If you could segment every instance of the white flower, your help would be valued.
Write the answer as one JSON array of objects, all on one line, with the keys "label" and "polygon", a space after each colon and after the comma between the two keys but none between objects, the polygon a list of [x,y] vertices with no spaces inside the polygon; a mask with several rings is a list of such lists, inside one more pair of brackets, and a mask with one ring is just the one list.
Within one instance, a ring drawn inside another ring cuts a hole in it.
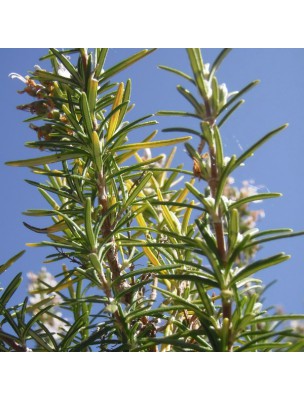
[{"label": "white flower", "polygon": [[261,312],[263,305],[262,303],[258,302],[254,304],[253,311],[254,314],[257,314]]},{"label": "white flower", "polygon": [[27,79],[19,74],[17,73],[13,73],[15,72],[11,73],[8,76],[12,79],[17,79],[21,81],[26,84],[28,83],[28,79]]},{"label": "white flower", "polygon": [[58,74],[63,77],[70,78],[71,78],[71,74],[69,72],[64,66],[63,64],[59,63]]},{"label": "white flower", "polygon": [[227,102],[228,96],[228,91],[227,87],[225,83],[219,85],[219,93],[220,107],[224,106]]},{"label": "white flower", "polygon": [[205,197],[205,199],[206,203],[211,207],[209,208],[214,208],[215,203],[215,199],[211,196],[209,196]]},{"label": "white flower", "polygon": [[221,197],[222,202],[228,207],[236,201],[233,200],[228,198],[227,196],[223,195]]},{"label": "white flower", "polygon": [[144,154],[142,158],[145,160],[148,160],[152,158],[152,154],[150,148],[145,148],[144,150]]},{"label": "white flower", "polygon": [[223,162],[224,164],[225,167],[229,162],[231,158],[227,156],[225,157],[224,158]]},{"label": "white flower", "polygon": [[[39,273],[40,274],[36,274],[30,271],[27,276],[30,282],[28,286],[28,290],[31,295],[29,299],[30,304],[32,304],[32,311],[33,315],[37,314],[40,310],[39,306],[39,302],[43,300],[49,299],[48,304],[54,306],[52,309],[52,315],[45,313],[40,315],[40,320],[46,327],[54,336],[55,340],[60,339],[59,332],[63,333],[67,329],[67,325],[62,319],[62,314],[56,310],[56,306],[62,301],[60,296],[56,293],[49,293],[48,288],[56,286],[57,282],[51,273],[50,274],[44,266]],[[35,307],[36,303],[38,305]]]},{"label": "white flower", "polygon": [[210,65],[211,64],[207,63],[203,65],[203,75],[207,78],[209,77],[210,73]]},{"label": "white flower", "polygon": [[[27,276],[30,282],[28,286],[28,292],[32,295],[30,298],[30,303],[34,305],[44,299],[48,298],[50,295],[50,293],[47,294],[46,295],[45,290],[49,287],[55,287],[57,284],[57,282],[51,273],[50,274],[44,266],[38,275],[32,272],[28,272]],[[51,304],[56,305],[61,302],[61,297],[56,293],[51,293],[54,297],[53,299],[50,299]]]}]

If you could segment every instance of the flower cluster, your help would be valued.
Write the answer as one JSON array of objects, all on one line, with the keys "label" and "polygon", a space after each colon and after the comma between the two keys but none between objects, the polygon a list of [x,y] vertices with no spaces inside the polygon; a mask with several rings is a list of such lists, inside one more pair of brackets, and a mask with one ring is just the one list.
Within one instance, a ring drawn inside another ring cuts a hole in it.
[{"label": "flower cluster", "polygon": [[[24,77],[19,74],[14,72],[8,75],[10,78],[19,80],[26,85],[24,89],[16,92],[21,94],[25,93],[32,97],[34,97],[36,100],[30,103],[17,106],[18,110],[26,111],[34,114],[41,119],[47,118],[62,124],[67,124],[67,119],[65,115],[61,110],[62,105],[56,102],[55,98],[60,97],[60,90],[57,81],[52,82],[45,80],[40,80],[37,74],[39,71],[43,71],[40,67],[36,65],[33,75],[34,78],[38,77],[38,82],[28,75]],[[55,125],[48,123],[41,126],[37,126],[31,123],[29,127],[37,132],[38,138],[41,141],[51,141],[51,134],[56,132]],[[68,78],[71,76],[70,75],[63,65],[59,65],[58,70],[58,75]],[[65,131],[68,135],[72,134],[71,129],[67,127]],[[40,150],[45,149],[41,145]]]},{"label": "flower cluster", "polygon": [[29,300],[31,307],[31,312],[35,315],[43,308],[50,305],[54,306],[49,311],[42,314],[40,320],[49,331],[53,334],[55,339],[59,338],[59,334],[63,332],[67,326],[62,318],[62,314],[55,309],[62,301],[60,296],[55,292],[51,292],[51,289],[55,287],[58,283],[50,272],[43,266],[38,274],[31,272],[27,274],[29,280],[28,291],[30,295]]}]

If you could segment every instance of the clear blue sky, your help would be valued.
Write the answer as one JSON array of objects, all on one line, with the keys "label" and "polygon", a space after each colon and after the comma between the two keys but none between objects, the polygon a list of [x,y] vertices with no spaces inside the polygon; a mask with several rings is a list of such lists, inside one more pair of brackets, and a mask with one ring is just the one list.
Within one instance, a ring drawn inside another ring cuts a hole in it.
[{"label": "clear blue sky", "polygon": [[[262,229],[284,227],[290,227],[296,230],[304,230],[303,201],[304,190],[303,175],[304,125],[303,120],[304,112],[304,49],[236,49],[231,52],[218,73],[219,83],[225,82],[230,92],[243,88],[250,81],[260,79],[261,83],[245,96],[245,103],[223,128],[222,132],[226,156],[241,153],[241,148],[245,149],[269,131],[287,122],[289,127],[258,151],[234,177],[239,183],[244,179],[254,179],[257,186],[261,186],[261,191],[283,192],[282,198],[265,201],[257,206],[265,208],[266,216],[259,226]],[[23,143],[34,138],[34,133],[22,120],[30,116],[26,113],[16,110],[17,105],[31,101],[25,95],[21,96],[15,92],[23,87],[20,81],[8,79],[9,72],[16,72],[25,75],[35,64],[39,64],[38,58],[46,53],[46,49],[0,49],[1,64],[0,68],[1,94],[1,132],[2,144],[0,150],[0,176],[2,187],[0,202],[1,251],[0,264],[25,247],[25,242],[33,242],[41,240],[41,236],[29,231],[21,223],[25,221],[42,227],[45,221],[29,219],[21,213],[27,209],[44,207],[45,203],[35,189],[25,183],[23,179],[33,179],[33,175],[25,168],[15,168],[4,166],[5,161],[36,156],[37,153],[23,147]],[[125,80],[130,77],[133,82],[132,100],[137,105],[133,113],[133,118],[165,109],[187,110],[189,106],[175,88],[177,84],[187,85],[182,79],[157,68],[157,65],[166,65],[190,72],[186,53],[184,49],[159,49],[151,55],[121,74],[119,78]],[[287,312],[304,312],[304,236],[267,244],[260,253],[260,257],[283,251],[292,255],[291,260],[257,275],[267,283],[274,279],[279,280],[267,293],[267,304],[282,305]],[[38,271],[43,264],[47,249],[28,248],[26,254],[6,273],[0,277],[0,282],[4,285],[19,271]],[[127,56],[134,53],[136,49],[111,49],[106,65],[110,66]],[[189,120],[179,119],[171,120],[166,117],[159,117],[159,138],[169,134],[160,132],[162,128],[177,125],[184,126],[188,123],[195,124]],[[219,49],[204,49],[203,56],[205,62],[213,61],[218,53]],[[190,167],[189,161],[181,146],[175,161],[176,165],[183,162]],[[23,298],[18,295],[14,298],[19,301]],[[52,263],[49,268],[52,272]],[[192,142],[196,144],[195,137]]]}]

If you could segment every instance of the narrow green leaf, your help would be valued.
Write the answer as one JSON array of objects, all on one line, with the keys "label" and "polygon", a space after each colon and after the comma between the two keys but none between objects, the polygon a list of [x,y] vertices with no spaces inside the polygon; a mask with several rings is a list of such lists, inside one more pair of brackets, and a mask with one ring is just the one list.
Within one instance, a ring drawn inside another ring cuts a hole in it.
[{"label": "narrow green leaf", "polygon": [[56,210],[59,209],[59,205],[58,204],[44,189],[38,188],[39,193],[40,193],[51,206],[52,208]]},{"label": "narrow green leaf", "polygon": [[215,76],[214,75],[211,81],[210,79],[211,83],[212,92],[211,103],[213,112],[216,114],[220,106],[220,97],[219,86],[217,80]]},{"label": "narrow green leaf", "polygon": [[155,51],[157,49],[153,49],[149,50],[145,49],[135,54],[120,62],[106,71],[100,75],[101,80],[105,80],[120,72],[131,65],[139,60]]},{"label": "narrow green leaf", "polygon": [[[43,341],[42,335],[37,333],[33,330],[30,329],[29,331],[29,335],[42,347],[45,351],[50,352],[58,351],[58,348],[56,344],[56,347],[51,347],[44,339]],[[52,336],[48,330],[47,339],[53,344],[54,344],[53,341],[51,341],[51,336]],[[46,328],[43,330],[46,331]],[[39,324],[40,326],[42,325],[40,324]]]},{"label": "narrow green leaf", "polygon": [[[119,176],[120,175],[124,175],[124,179],[129,179],[129,176],[126,174],[133,171],[141,171],[137,174],[141,174],[139,173],[145,169],[143,167],[154,163],[162,160],[164,156],[160,155],[144,161],[134,165],[132,165],[129,167],[122,167],[118,169],[112,174],[108,176],[109,181],[110,180]],[[154,165],[152,168],[153,168],[154,171]]]},{"label": "narrow green leaf", "polygon": [[[115,136],[117,138],[119,137],[119,141],[117,140],[117,145],[119,145],[123,139],[120,138],[120,137],[123,131],[127,133],[133,130],[145,127],[152,125],[158,124],[157,120],[153,120],[142,122],[140,122],[155,115],[151,114],[145,116],[130,123],[125,124],[121,129],[117,131],[115,135],[113,135],[111,139]],[[153,136],[154,134],[154,137],[157,132],[158,131],[154,131]]]},{"label": "narrow green leaf", "polygon": [[170,206],[183,208],[187,208],[196,209],[202,212],[206,211],[206,209],[202,207],[198,206],[194,204],[184,203],[172,201],[161,201],[152,199],[150,202],[151,204],[160,205],[165,205]]},{"label": "narrow green leaf", "polygon": [[152,172],[148,172],[140,181],[135,187],[129,195],[129,196],[126,202],[123,206],[123,209],[127,209],[133,202],[137,196],[145,187],[151,178],[151,177],[153,174]]},{"label": "narrow green leaf", "polygon": [[77,132],[81,131],[79,132],[83,133],[83,129],[81,125],[74,114],[72,113],[66,105],[63,105],[62,108],[68,119],[71,124],[75,130]]},{"label": "narrow green leaf", "polygon": [[[106,124],[116,112],[124,108],[128,103],[129,102],[124,102],[120,104],[112,110],[107,115],[100,124],[98,128],[98,133],[101,133],[103,129]],[[111,138],[108,142],[109,142],[114,139],[112,138],[118,134],[118,132],[116,132]]]},{"label": "narrow green leaf", "polygon": [[293,230],[289,228],[281,228],[277,229],[273,229],[261,231],[259,231],[253,235],[252,236],[254,239],[258,237],[269,235],[274,235],[288,233],[293,233]]},{"label": "narrow green leaf", "polygon": [[89,80],[88,87],[88,102],[91,115],[91,118],[94,118],[94,113],[96,105],[97,97],[98,84],[98,80],[93,78],[92,79],[92,75]]},{"label": "narrow green leaf", "polygon": [[67,153],[48,155],[50,156],[46,156],[35,158],[22,160],[10,161],[5,163],[5,165],[12,166],[25,167],[23,166],[29,167],[33,167],[33,166],[49,164],[59,162],[66,160],[74,159],[83,157],[84,153],[78,152],[65,152]]},{"label": "narrow green leaf", "polygon": [[288,127],[288,124],[285,124],[270,132],[263,137],[253,145],[247,150],[239,157],[237,158],[236,162],[233,166],[233,170],[234,169],[241,164],[248,158],[252,156],[257,149],[267,141],[275,135],[283,130]]},{"label": "narrow green leaf", "polygon": [[[134,149],[130,151],[119,155],[115,157],[115,159],[117,163],[118,164],[122,163],[128,159],[132,156],[137,152],[137,149]],[[151,140],[157,135],[158,131],[156,130],[142,140],[142,142],[149,144],[150,144]],[[146,146],[149,147],[151,146]]]},{"label": "narrow green leaf", "polygon": [[192,129],[187,128],[173,127],[172,128],[168,128],[162,129],[162,132],[180,132],[189,133],[197,136],[202,137],[202,134],[199,132]]},{"label": "narrow green leaf", "polygon": [[241,100],[235,104],[223,117],[217,124],[218,127],[221,127],[228,119],[233,113],[235,111],[243,104],[245,103],[245,100]]},{"label": "narrow green leaf", "polygon": [[156,275],[161,279],[168,279],[194,282],[198,284],[203,284],[211,287],[212,288],[219,288],[219,285],[217,281],[212,279],[206,278],[202,276],[191,274],[175,274],[177,273],[169,274],[164,274],[160,273],[162,274]]},{"label": "narrow green leaf", "polygon": [[[150,142],[148,148],[153,148],[165,146],[169,146],[184,142],[189,140],[193,138],[191,136],[187,136],[185,137],[168,139],[151,142]],[[140,143],[133,143],[124,145],[117,148],[116,147],[116,151],[137,150],[142,149],[147,147],[147,143],[146,142],[142,142]]]},{"label": "narrow green leaf", "polygon": [[259,300],[259,295],[258,293],[254,293],[249,295],[249,298],[244,311],[244,315],[251,314],[253,311],[255,305]]},{"label": "narrow green leaf", "polygon": [[74,323],[70,328],[68,332],[65,335],[59,346],[61,351],[67,351],[72,342],[74,341],[76,336],[84,327],[84,320],[86,316],[83,316],[74,322]]},{"label": "narrow green leaf", "polygon": [[[99,274],[101,273],[103,269],[100,261],[99,258],[96,253],[91,253],[90,252],[89,257],[91,264],[93,267],[97,272]],[[97,285],[100,286],[100,283]]]},{"label": "narrow green leaf", "polygon": [[50,48],[50,49],[52,52],[60,61],[66,69],[80,86],[81,86],[82,88],[83,84],[82,80],[74,66],[71,63],[66,57],[57,50],[54,48]]},{"label": "narrow green leaf", "polygon": [[0,274],[1,274],[5,271],[14,263],[25,253],[25,250],[22,250],[5,262],[4,264],[0,265]]},{"label": "narrow green leaf", "polygon": [[161,116],[177,116],[190,117],[194,117],[200,119],[202,118],[199,115],[187,112],[181,111],[167,111],[163,110],[158,112],[157,111],[156,115]]},{"label": "narrow green leaf", "polygon": [[223,169],[224,165],[224,155],[222,142],[221,137],[221,135],[217,126],[215,125],[213,129],[213,134],[215,142],[216,150],[216,157],[217,165],[220,173]]},{"label": "narrow green leaf", "polygon": [[212,316],[214,315],[216,310],[212,301],[208,295],[208,294],[204,286],[204,285],[199,282],[196,282],[195,284],[199,295],[201,299],[203,304],[206,309],[208,315]]},{"label": "narrow green leaf", "polygon": [[3,292],[0,298],[0,305],[4,307],[6,305],[13,295],[18,288],[22,281],[22,274],[20,271],[14,278]]},{"label": "narrow green leaf", "polygon": [[250,347],[246,347],[244,346],[234,351],[240,352],[243,351],[258,351],[256,350],[267,351],[273,349],[283,349],[288,347],[293,343],[291,342],[280,343],[274,342],[264,342],[266,343],[262,343],[250,345]]},{"label": "narrow green leaf", "polygon": [[98,55],[95,69],[94,74],[95,78],[98,79],[99,79],[103,69],[106,57],[108,52],[108,48],[101,48],[99,49],[95,49],[98,51]]},{"label": "narrow green leaf", "polygon": [[277,314],[277,315],[262,317],[257,318],[255,322],[255,323],[268,322],[288,321],[293,320],[300,320],[304,319],[304,314]]},{"label": "narrow green leaf", "polygon": [[286,253],[279,253],[275,255],[255,262],[245,267],[238,272],[232,279],[230,283],[232,285],[261,270],[269,267],[283,262],[289,259],[290,257],[291,256],[284,254]]},{"label": "narrow green leaf", "polygon": [[195,159],[200,160],[200,155],[194,148],[190,143],[185,143],[184,145],[191,159]]},{"label": "narrow green leaf", "polygon": [[228,228],[229,235],[228,233],[229,243],[229,254],[231,254],[234,250],[237,243],[239,232],[240,234],[239,223],[239,213],[237,209],[233,208],[230,213],[230,216]]},{"label": "narrow green leaf", "polygon": [[216,240],[214,234],[209,226],[205,224],[199,219],[195,219],[195,223],[197,226],[206,244],[211,251],[218,257],[218,249]]},{"label": "narrow green leaf", "polygon": [[142,275],[148,273],[146,272],[153,273],[161,273],[161,272],[182,267],[184,265],[181,263],[179,264],[165,264],[159,267],[149,267],[147,270],[147,267],[138,269],[135,270],[122,275],[114,280],[112,283],[113,285],[117,285],[120,281],[125,280],[137,275]]},{"label": "narrow green leaf", "polygon": [[153,165],[153,171],[158,171],[162,172],[167,171],[177,172],[181,174],[190,175],[188,176],[193,176],[193,172],[189,170],[179,169],[181,168],[171,168],[155,167]]},{"label": "narrow green leaf", "polygon": [[87,96],[85,92],[82,92],[81,95],[79,104],[83,118],[83,122],[85,127],[85,129],[89,137],[92,137],[93,127],[92,119],[91,116],[90,109]]},{"label": "narrow green leaf", "polygon": [[190,62],[196,83],[200,93],[203,99],[208,99],[208,90],[203,72],[203,62],[200,49],[190,48],[188,48],[187,51]]},{"label": "narrow green leaf", "polygon": [[186,182],[185,185],[188,189],[196,198],[198,200],[203,204],[206,210],[210,213],[214,212],[213,211],[212,207],[210,205],[203,194],[198,191],[190,182]]},{"label": "narrow green leaf", "polygon": [[11,329],[12,328],[19,338],[22,334],[19,327],[15,321],[13,317],[10,313],[5,307],[1,305],[1,300],[0,302],[0,312],[4,317],[4,322],[2,319],[1,324],[3,325],[6,320],[9,325]]},{"label": "narrow green leaf", "polygon": [[91,199],[90,197],[86,197],[85,208],[85,225],[86,237],[90,245],[92,250],[94,250],[96,247],[96,239],[94,235],[92,224],[91,211],[92,206],[91,203]]},{"label": "narrow green leaf", "polygon": [[124,118],[126,114],[130,103],[131,87],[131,81],[132,80],[128,79],[124,91],[122,99],[122,103],[125,104],[120,111],[117,122],[117,127],[119,127],[123,121]]},{"label": "narrow green leaf", "polygon": [[180,76],[186,79],[195,85],[195,82],[193,78],[187,74],[174,68],[169,67],[167,66],[159,65],[158,68],[171,72]]},{"label": "narrow green leaf", "polygon": [[268,341],[264,343],[259,343],[259,342],[273,338],[277,337],[278,339],[277,340],[281,338],[285,338],[290,332],[290,330],[284,330],[286,331],[281,331],[279,332],[273,331],[262,334],[255,338],[239,348],[234,351],[240,352],[238,351],[254,351],[260,349],[269,350],[273,348],[280,347],[286,347],[290,345],[291,344],[287,342],[283,343],[275,342],[270,342]]},{"label": "narrow green leaf", "polygon": [[45,81],[52,81],[56,82],[63,83],[70,86],[78,86],[78,83],[74,82],[72,79],[64,77],[60,75],[53,73],[52,73],[45,71],[40,70],[36,70],[34,74],[34,78],[38,78],[38,80]]},{"label": "narrow green leaf", "polygon": [[134,319],[140,318],[140,317],[145,316],[152,315],[150,316],[157,315],[162,315],[162,316],[169,312],[173,310],[183,310],[185,309],[184,305],[169,305],[154,309],[150,309],[149,310],[150,306],[149,304],[145,309],[142,309],[131,312],[126,316],[126,322],[132,321]]},{"label": "narrow green leaf", "polygon": [[66,191],[54,188],[52,186],[48,186],[41,183],[25,179],[25,183],[26,182],[29,184],[45,190],[56,194],[60,197],[64,198],[68,198],[73,200],[77,202],[78,200],[77,196],[76,196],[72,194],[68,191]]},{"label": "narrow green leaf", "polygon": [[103,166],[102,157],[102,141],[99,140],[99,137],[97,132],[95,131],[93,131],[91,136],[92,146],[93,160],[95,164],[96,168],[96,169],[98,172],[102,170],[102,164]]},{"label": "narrow green leaf", "polygon": [[[40,320],[41,316],[46,313],[46,311],[50,310],[53,306],[54,305],[49,305],[43,309],[39,310],[27,323],[23,332],[23,336],[26,338],[31,328],[36,322],[36,321]],[[43,299],[49,302],[51,301],[51,298],[46,298],[48,299]],[[37,303],[37,305],[35,304],[36,311],[39,306]],[[27,309],[28,312],[30,312],[30,309]],[[41,304],[40,305],[41,307]]]},{"label": "narrow green leaf", "polygon": [[240,97],[255,86],[261,82],[258,80],[256,80],[250,83],[240,91],[238,92],[230,98],[226,104],[219,110],[218,115],[219,115],[233,103]]},{"label": "narrow green leaf", "polygon": [[292,344],[289,348],[284,351],[289,352],[303,352],[304,348],[304,339],[298,341],[297,342]]},{"label": "narrow green leaf", "polygon": [[217,208],[220,202],[223,191],[224,188],[228,177],[231,172],[231,170],[233,170],[237,160],[235,155],[233,155],[226,166],[224,168],[222,171],[221,176],[220,176],[217,190],[215,202],[215,207]]},{"label": "narrow green leaf", "polygon": [[[70,54],[79,53],[80,49],[81,48],[72,48],[74,49],[61,50],[61,54]],[[49,51],[47,55],[40,57],[39,60],[42,61],[49,59],[51,59],[55,58],[54,54],[53,53]]]},{"label": "narrow green leaf", "polygon": [[114,101],[117,94],[117,91],[113,91],[99,98],[96,103],[95,112],[100,114],[97,115],[98,119],[103,120],[104,118],[105,107],[112,106]]},{"label": "narrow green leaf", "polygon": [[280,197],[283,195],[280,193],[262,193],[260,194],[254,195],[246,197],[234,202],[227,208],[231,209],[229,210],[238,208],[244,204],[271,198],[275,198]]},{"label": "narrow green leaf", "polygon": [[193,106],[197,114],[202,118],[204,117],[202,108],[201,104],[197,101],[190,91],[186,89],[179,85],[177,85],[177,89],[180,94]]},{"label": "narrow green leaf", "polygon": [[153,285],[151,285],[152,288],[160,292],[165,295],[168,299],[172,299],[172,301],[175,301],[180,304],[184,306],[186,309],[191,310],[208,325],[213,325],[213,323],[212,319],[197,306],[190,302],[175,294],[174,293],[161,288]]},{"label": "narrow green leaf", "polygon": [[274,240],[282,239],[299,236],[303,236],[304,235],[304,231],[299,231],[301,232],[292,232],[285,234],[279,235],[274,235],[274,236],[258,240],[254,240],[249,243],[243,247],[244,249],[249,247],[259,245],[262,243],[263,243]]},{"label": "narrow green leaf", "polygon": [[225,58],[229,53],[232,49],[230,48],[224,48],[219,54],[212,65],[210,72],[210,78],[211,80],[213,76],[217,70],[218,69]]}]

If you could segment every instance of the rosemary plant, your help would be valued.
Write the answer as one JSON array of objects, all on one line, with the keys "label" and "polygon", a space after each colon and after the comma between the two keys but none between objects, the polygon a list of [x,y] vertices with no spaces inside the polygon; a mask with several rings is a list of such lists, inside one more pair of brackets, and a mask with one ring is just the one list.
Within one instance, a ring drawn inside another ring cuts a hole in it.
[{"label": "rosemary plant", "polygon": [[[264,259],[252,260],[261,243],[302,234],[288,229],[260,231],[245,222],[252,202],[280,196],[279,192],[245,195],[231,185],[231,174],[261,146],[288,126],[284,125],[267,134],[239,156],[226,157],[223,150],[220,128],[243,102],[242,96],[259,82],[254,81],[238,92],[229,94],[225,84],[218,85],[216,73],[230,49],[224,49],[210,67],[204,63],[200,49],[186,49],[193,76],[169,67],[160,67],[183,78],[192,91],[178,85],[177,90],[190,104],[194,111],[159,111],[158,116],[171,115],[193,117],[197,122],[197,130],[183,126],[164,129],[177,133],[176,138],[155,140],[156,129],[138,143],[134,132],[156,124],[152,114],[130,122],[126,119],[131,108],[131,81],[117,83],[112,81],[116,74],[149,54],[154,50],[143,50],[111,67],[105,64],[108,49],[73,49],[61,51],[51,48],[45,57],[52,65],[51,72],[37,67],[30,76],[12,75],[25,83],[23,92],[33,97],[35,101],[16,107],[33,115],[27,121],[37,135],[37,140],[25,143],[27,147],[48,152],[35,158],[8,162],[7,165],[29,167],[38,180],[26,180],[37,189],[49,206],[45,209],[34,209],[24,212],[29,217],[49,217],[51,221],[47,228],[25,223],[26,227],[44,237],[42,241],[26,244],[31,247],[44,246],[50,248],[47,263],[62,263],[62,272],[54,276],[44,268],[39,274],[29,274],[31,298],[16,306],[7,306],[22,279],[19,273],[0,295],[0,351],[80,351],[165,352],[191,351],[208,352],[275,351],[300,351],[304,345],[302,333],[287,326],[280,327],[283,321],[300,320],[304,316],[276,314],[262,308],[263,283],[254,276],[259,271],[285,261],[290,257],[283,252]],[[183,169],[183,165],[173,166],[176,147],[166,157],[162,154],[152,157],[151,149],[175,145],[182,142],[193,163],[193,171]],[[24,253],[20,252],[0,267],[0,274]],[[198,137],[197,148],[189,143],[192,136]],[[181,173],[190,179],[181,185]]]}]

